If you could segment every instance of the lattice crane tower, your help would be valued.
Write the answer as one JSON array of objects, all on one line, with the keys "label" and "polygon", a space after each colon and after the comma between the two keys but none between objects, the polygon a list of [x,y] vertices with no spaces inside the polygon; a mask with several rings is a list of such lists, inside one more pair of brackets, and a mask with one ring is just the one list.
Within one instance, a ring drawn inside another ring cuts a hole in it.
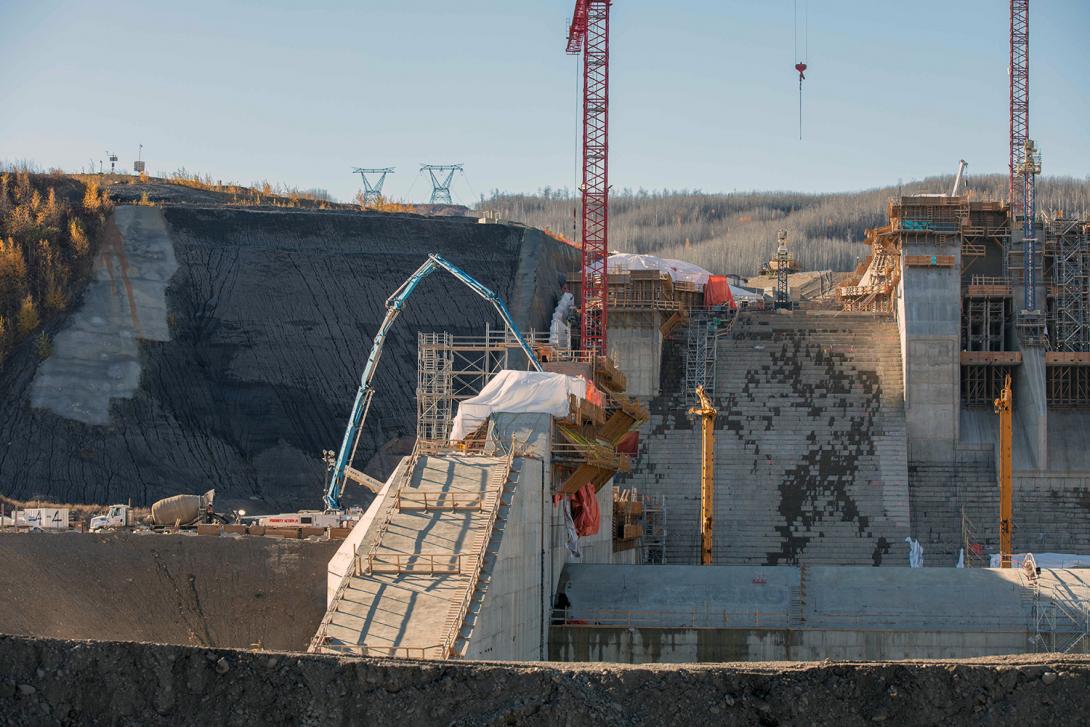
[{"label": "lattice crane tower", "polygon": [[582,195],[582,283],[581,292],[582,348],[604,356],[607,352],[606,344],[608,312],[608,149],[609,23],[611,0],[576,0],[567,42],[567,53],[583,56],[583,161],[581,191]]}]

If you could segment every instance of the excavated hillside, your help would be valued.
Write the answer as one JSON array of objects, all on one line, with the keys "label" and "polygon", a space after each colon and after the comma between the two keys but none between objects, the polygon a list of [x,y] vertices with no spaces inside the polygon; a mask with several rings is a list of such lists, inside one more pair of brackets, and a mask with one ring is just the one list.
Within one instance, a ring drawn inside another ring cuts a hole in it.
[{"label": "excavated hillside", "polygon": [[[577,268],[576,251],[529,227],[478,223],[475,219],[331,210],[251,209],[186,201],[159,207],[118,205],[100,241],[93,277],[74,312],[51,327],[55,350],[42,362],[28,344],[15,352],[0,373],[0,492],[19,499],[46,498],[56,501],[145,504],[171,494],[217,488],[219,505],[258,510],[320,506],[324,468],[319,454],[339,444],[372,337],[385,312],[385,299],[434,251],[455,262],[505,298],[520,327],[546,327],[566,270]],[[377,393],[356,461],[381,478],[414,436],[417,332],[421,330],[480,336],[486,324],[500,325],[490,306],[442,272],[420,286],[388,339],[377,380]]]}]

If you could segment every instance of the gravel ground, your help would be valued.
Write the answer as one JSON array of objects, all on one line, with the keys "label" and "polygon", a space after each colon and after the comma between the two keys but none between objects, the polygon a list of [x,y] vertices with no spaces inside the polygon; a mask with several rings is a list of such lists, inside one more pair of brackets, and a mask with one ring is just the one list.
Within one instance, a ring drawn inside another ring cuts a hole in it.
[{"label": "gravel ground", "polygon": [[883,723],[898,725],[1083,725],[1090,710],[1090,659],[1053,655],[944,662],[826,663],[802,665],[789,663],[646,666],[403,662],[111,642],[82,642],[0,637],[0,725],[252,725],[256,724],[345,725],[380,723],[466,725],[645,725],[713,723],[723,725],[857,725]]}]

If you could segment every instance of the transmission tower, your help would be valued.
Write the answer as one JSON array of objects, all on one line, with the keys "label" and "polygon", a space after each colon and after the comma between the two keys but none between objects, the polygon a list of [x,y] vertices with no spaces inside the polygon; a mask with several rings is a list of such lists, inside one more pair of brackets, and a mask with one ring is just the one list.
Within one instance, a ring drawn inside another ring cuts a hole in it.
[{"label": "transmission tower", "polygon": [[429,173],[433,187],[430,199],[430,204],[452,204],[451,187],[455,173],[463,170],[463,164],[438,165],[422,164],[421,172],[425,171]]},{"label": "transmission tower", "polygon": [[[372,206],[377,204],[381,200],[382,194],[382,189],[387,175],[395,172],[394,168],[355,168],[352,172],[360,174],[363,186],[363,200],[364,206]],[[368,174],[375,174],[379,175],[377,181],[373,182],[368,179]]]},{"label": "transmission tower", "polygon": [[566,53],[583,56],[583,162],[581,190],[582,194],[582,290],[581,310],[582,318],[582,348],[600,355],[606,355],[608,292],[608,145],[609,21],[611,0],[576,0],[567,41]]}]

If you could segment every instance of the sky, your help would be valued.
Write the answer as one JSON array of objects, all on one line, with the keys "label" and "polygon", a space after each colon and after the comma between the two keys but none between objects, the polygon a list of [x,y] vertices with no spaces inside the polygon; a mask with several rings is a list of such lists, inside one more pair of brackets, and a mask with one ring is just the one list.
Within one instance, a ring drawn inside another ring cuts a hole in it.
[{"label": "sky", "polygon": [[[418,172],[421,163],[464,163],[453,189],[456,201],[470,203],[493,190],[528,192],[577,185],[580,101],[578,59],[563,53],[572,0],[350,0],[185,0],[1,0],[0,5],[0,159],[77,171],[115,151],[129,170],[141,144],[152,175],[184,169],[225,181],[282,183],[303,189],[321,188],[346,201],[360,188],[353,167],[396,167],[384,190],[393,199],[426,202],[431,183]],[[954,172],[963,157],[971,173],[1005,173],[1008,153],[1008,3],[1003,0],[615,0],[611,18],[610,184],[616,189],[849,191]],[[1090,178],[1090,43],[1090,1],[1038,0],[1031,9],[1031,135],[1042,149],[1045,174]],[[803,140],[799,136],[794,7],[798,2],[800,50],[809,66],[803,90]]]}]

